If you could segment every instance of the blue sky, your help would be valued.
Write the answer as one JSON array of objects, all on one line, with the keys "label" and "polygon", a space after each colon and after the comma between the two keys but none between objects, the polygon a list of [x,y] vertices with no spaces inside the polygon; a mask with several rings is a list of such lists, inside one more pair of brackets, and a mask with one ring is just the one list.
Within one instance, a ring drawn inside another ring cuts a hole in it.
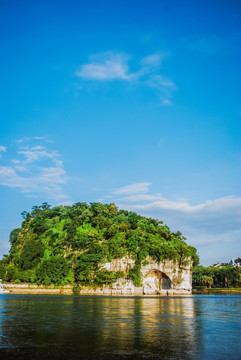
[{"label": "blue sky", "polygon": [[241,256],[241,111],[241,3],[237,1],[101,1],[12,1],[2,0],[0,6],[1,51],[0,154],[0,255],[8,253],[10,231],[21,224],[21,212],[46,201],[53,205],[87,201],[115,202],[119,207],[164,220],[173,231],[180,230],[187,238],[187,242],[197,248],[200,255],[201,264],[205,265]]}]

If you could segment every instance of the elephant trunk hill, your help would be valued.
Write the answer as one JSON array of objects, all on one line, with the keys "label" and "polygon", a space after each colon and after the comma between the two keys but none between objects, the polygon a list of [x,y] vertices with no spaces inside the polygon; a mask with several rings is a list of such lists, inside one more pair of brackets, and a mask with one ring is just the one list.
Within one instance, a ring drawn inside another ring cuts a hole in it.
[{"label": "elephant trunk hill", "polygon": [[39,206],[34,206],[31,213],[26,211],[22,213],[24,220],[21,227],[12,231],[10,235],[11,250],[0,262],[0,277],[6,282],[18,284],[25,283],[49,286],[71,286],[74,292],[84,294],[121,294],[125,295],[146,294],[186,294],[191,293],[191,276],[192,268],[198,264],[199,259],[195,248],[188,245],[180,232],[171,232],[168,226],[158,220],[141,216],[133,212],[118,209],[113,203],[109,204],[93,203],[77,203],[72,206],[57,206],[52,208],[46,202]]}]

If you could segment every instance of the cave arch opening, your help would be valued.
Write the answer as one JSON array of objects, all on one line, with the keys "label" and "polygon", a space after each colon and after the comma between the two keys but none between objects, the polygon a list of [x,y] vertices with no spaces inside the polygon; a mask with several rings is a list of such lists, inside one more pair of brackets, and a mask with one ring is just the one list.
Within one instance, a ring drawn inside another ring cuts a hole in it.
[{"label": "cave arch opening", "polygon": [[161,271],[156,269],[153,269],[147,273],[143,280],[144,292],[144,293],[148,294],[149,293],[158,293],[163,290],[169,290],[173,288],[173,285],[171,280],[165,273]]}]

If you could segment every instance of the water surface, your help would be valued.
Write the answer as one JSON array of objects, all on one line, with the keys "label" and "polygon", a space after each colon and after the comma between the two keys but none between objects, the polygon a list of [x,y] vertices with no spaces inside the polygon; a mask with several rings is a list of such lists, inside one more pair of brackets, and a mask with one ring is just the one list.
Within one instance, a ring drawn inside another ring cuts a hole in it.
[{"label": "water surface", "polygon": [[229,295],[174,297],[115,297],[81,296],[35,295],[6,295],[0,295],[0,359],[98,359],[180,359],[187,360],[192,359],[241,360],[241,296]]}]

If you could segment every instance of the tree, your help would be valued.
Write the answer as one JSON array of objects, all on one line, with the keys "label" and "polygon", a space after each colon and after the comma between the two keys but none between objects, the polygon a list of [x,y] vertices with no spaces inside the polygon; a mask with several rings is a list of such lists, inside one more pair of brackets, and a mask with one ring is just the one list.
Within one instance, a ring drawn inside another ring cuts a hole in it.
[{"label": "tree", "polygon": [[20,267],[22,270],[26,270],[31,269],[37,266],[44,254],[44,248],[43,244],[39,241],[28,241],[23,248],[23,249],[20,255],[19,262]]},{"label": "tree", "polygon": [[17,228],[18,229],[14,229],[10,234],[9,241],[12,247],[17,241],[17,237],[21,229]]},{"label": "tree", "polygon": [[201,279],[202,285],[206,285],[207,287],[207,284],[210,289],[211,287],[211,286],[213,283],[213,278],[210,276],[203,275]]},{"label": "tree", "polygon": [[43,210],[47,210],[51,208],[51,204],[50,206],[47,202],[43,202],[41,206],[40,206]]}]

